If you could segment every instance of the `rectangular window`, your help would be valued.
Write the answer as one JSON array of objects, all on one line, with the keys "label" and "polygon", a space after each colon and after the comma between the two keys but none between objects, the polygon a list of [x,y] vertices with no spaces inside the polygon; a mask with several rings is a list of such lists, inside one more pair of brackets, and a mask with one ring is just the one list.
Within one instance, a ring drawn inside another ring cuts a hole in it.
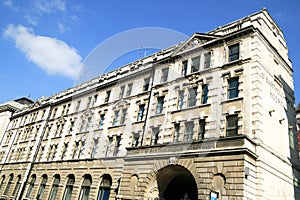
[{"label": "rectangular window", "polygon": [[91,158],[94,158],[97,152],[98,146],[98,139],[95,139],[94,137],[93,142],[93,146],[91,154]]},{"label": "rectangular window", "polygon": [[92,117],[89,117],[86,124],[85,131],[89,131],[92,125]]},{"label": "rectangular window", "polygon": [[185,125],[185,130],[184,141],[187,142],[191,142],[193,140],[194,128],[194,123],[192,122],[186,122]]},{"label": "rectangular window", "polygon": [[101,114],[100,117],[99,125],[99,129],[102,129],[104,124],[105,115],[103,114]]},{"label": "rectangular window", "polygon": [[181,89],[178,93],[178,102],[177,109],[180,110],[183,108],[184,100],[184,91],[182,90]]},{"label": "rectangular window", "polygon": [[156,128],[152,128],[152,132],[151,145],[155,145],[158,144],[159,134],[159,129],[157,126]]},{"label": "rectangular window", "polygon": [[201,102],[202,104],[206,104],[208,99],[208,95],[209,89],[208,91],[208,86],[209,85],[206,84],[202,85],[202,97]]},{"label": "rectangular window", "polygon": [[205,130],[205,126],[206,124],[205,119],[201,119],[199,122],[199,127],[198,140],[203,140],[204,138]]},{"label": "rectangular window", "polygon": [[78,152],[79,148],[79,142],[75,142],[75,147],[73,152],[72,159],[76,159],[75,158]]},{"label": "rectangular window", "polygon": [[139,134],[134,134],[133,137],[133,141],[132,145],[133,147],[137,147],[139,144]]},{"label": "rectangular window", "polygon": [[89,108],[91,104],[92,98],[93,97],[88,97],[87,104],[86,103],[86,108]]},{"label": "rectangular window", "polygon": [[200,57],[194,57],[196,58],[192,58],[191,73],[199,71],[200,67]]},{"label": "rectangular window", "polygon": [[126,95],[127,97],[131,95],[131,94],[133,83],[131,83],[127,85],[127,91]]},{"label": "rectangular window", "polygon": [[63,160],[66,156],[67,151],[68,147],[68,143],[65,143],[63,147],[63,151],[61,156],[61,160]]},{"label": "rectangular window", "polygon": [[111,91],[109,90],[107,91],[106,92],[105,103],[109,102]]},{"label": "rectangular window", "polygon": [[178,142],[179,141],[180,131],[180,125],[181,124],[178,123],[174,124],[174,136],[173,140],[174,142]]},{"label": "rectangular window", "polygon": [[187,75],[188,61],[186,60],[182,62],[182,76],[186,76]]},{"label": "rectangular window", "polygon": [[72,121],[71,122],[69,130],[69,133],[67,134],[71,134],[72,132],[75,128],[75,123],[76,122]]},{"label": "rectangular window", "polygon": [[148,91],[150,83],[150,78],[146,78],[145,80],[144,78],[144,82],[143,91]]},{"label": "rectangular window", "polygon": [[163,109],[164,100],[164,96],[159,97],[157,99],[157,103],[156,114],[162,113]]},{"label": "rectangular window", "polygon": [[114,126],[118,125],[119,119],[119,111],[115,111],[115,113],[113,121],[113,126]]},{"label": "rectangular window", "polygon": [[208,52],[204,54],[204,69],[210,68],[211,62],[211,52]]},{"label": "rectangular window", "polygon": [[95,93],[94,98],[92,106],[97,103],[98,98],[98,94],[96,94]]},{"label": "rectangular window", "polygon": [[106,155],[104,156],[109,156],[111,154],[113,142],[113,137],[109,137],[108,139],[108,143],[106,151]]},{"label": "rectangular window", "polygon": [[78,100],[77,103],[75,110],[75,111],[79,111],[80,106],[81,102],[81,100]]},{"label": "rectangular window", "polygon": [[123,98],[125,89],[125,86],[121,86],[120,89],[119,98]]},{"label": "rectangular window", "polygon": [[168,78],[169,68],[164,68],[163,70],[162,68],[161,82],[166,82]]},{"label": "rectangular window", "polygon": [[144,111],[145,105],[143,104],[141,105],[139,105],[139,109],[138,114],[137,121],[139,121],[143,120]]},{"label": "rectangular window", "polygon": [[239,44],[234,44],[236,45],[229,46],[229,62],[231,62],[239,59]]},{"label": "rectangular window", "polygon": [[122,109],[122,113],[120,121],[120,124],[124,124],[126,120],[127,110],[128,109]]},{"label": "rectangular window", "polygon": [[239,89],[239,78],[237,77],[232,78],[228,79],[228,99],[234,98],[238,97]]},{"label": "rectangular window", "polygon": [[116,136],[116,142],[113,154],[113,156],[117,156],[117,154],[118,154],[121,143],[121,136]]},{"label": "rectangular window", "polygon": [[226,121],[227,121],[226,130],[226,136],[236,136],[238,133],[238,115],[229,115],[231,116],[227,116]]},{"label": "rectangular window", "polygon": [[197,105],[196,104],[196,102],[197,98],[196,100],[197,94],[197,88],[191,88],[193,89],[189,89],[189,93],[188,104],[189,107]]}]

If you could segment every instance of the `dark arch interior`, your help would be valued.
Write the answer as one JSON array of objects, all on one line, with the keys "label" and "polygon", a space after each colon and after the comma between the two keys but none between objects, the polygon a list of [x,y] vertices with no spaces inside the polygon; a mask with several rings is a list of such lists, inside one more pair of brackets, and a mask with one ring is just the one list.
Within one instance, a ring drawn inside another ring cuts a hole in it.
[{"label": "dark arch interior", "polygon": [[160,171],[157,177],[160,198],[166,200],[181,200],[183,199],[196,200],[198,199],[198,195],[197,186],[194,178],[190,172],[186,169],[180,166],[177,166],[173,165],[175,166],[170,166],[165,168]]}]

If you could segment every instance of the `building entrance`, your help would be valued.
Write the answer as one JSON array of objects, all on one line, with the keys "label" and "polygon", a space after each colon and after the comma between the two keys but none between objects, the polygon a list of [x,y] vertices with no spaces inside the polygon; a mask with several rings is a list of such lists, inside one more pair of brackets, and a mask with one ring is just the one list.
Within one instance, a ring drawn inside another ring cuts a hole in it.
[{"label": "building entrance", "polygon": [[159,192],[160,199],[167,200],[197,200],[198,198],[198,192],[196,182],[192,174],[185,168],[181,166],[176,165],[172,165],[164,168],[158,171],[157,177],[157,181]]}]

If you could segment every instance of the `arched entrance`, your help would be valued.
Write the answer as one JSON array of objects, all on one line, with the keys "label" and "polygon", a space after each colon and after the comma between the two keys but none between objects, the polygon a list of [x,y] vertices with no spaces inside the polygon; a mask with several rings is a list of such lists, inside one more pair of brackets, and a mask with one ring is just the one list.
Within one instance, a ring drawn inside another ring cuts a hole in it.
[{"label": "arched entrance", "polygon": [[192,174],[185,168],[181,166],[177,165],[170,165],[158,171],[157,176],[157,182],[159,193],[159,197],[160,199],[169,200],[197,200],[198,198],[198,191],[196,182]]}]

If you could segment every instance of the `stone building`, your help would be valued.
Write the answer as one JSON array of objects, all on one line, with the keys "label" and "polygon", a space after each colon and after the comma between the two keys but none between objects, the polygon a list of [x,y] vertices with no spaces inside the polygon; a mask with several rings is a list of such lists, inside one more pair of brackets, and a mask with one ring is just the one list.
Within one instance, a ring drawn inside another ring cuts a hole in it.
[{"label": "stone building", "polygon": [[111,199],[165,199],[170,200],[193,199],[299,199],[299,160],[294,102],[293,72],[285,40],[282,32],[267,11],[263,10],[206,33],[196,33],[184,42],[107,73],[47,98],[36,101],[29,107],[14,113],[10,118],[0,145],[0,199],[77,199],[81,200],[90,199],[104,200]]}]

